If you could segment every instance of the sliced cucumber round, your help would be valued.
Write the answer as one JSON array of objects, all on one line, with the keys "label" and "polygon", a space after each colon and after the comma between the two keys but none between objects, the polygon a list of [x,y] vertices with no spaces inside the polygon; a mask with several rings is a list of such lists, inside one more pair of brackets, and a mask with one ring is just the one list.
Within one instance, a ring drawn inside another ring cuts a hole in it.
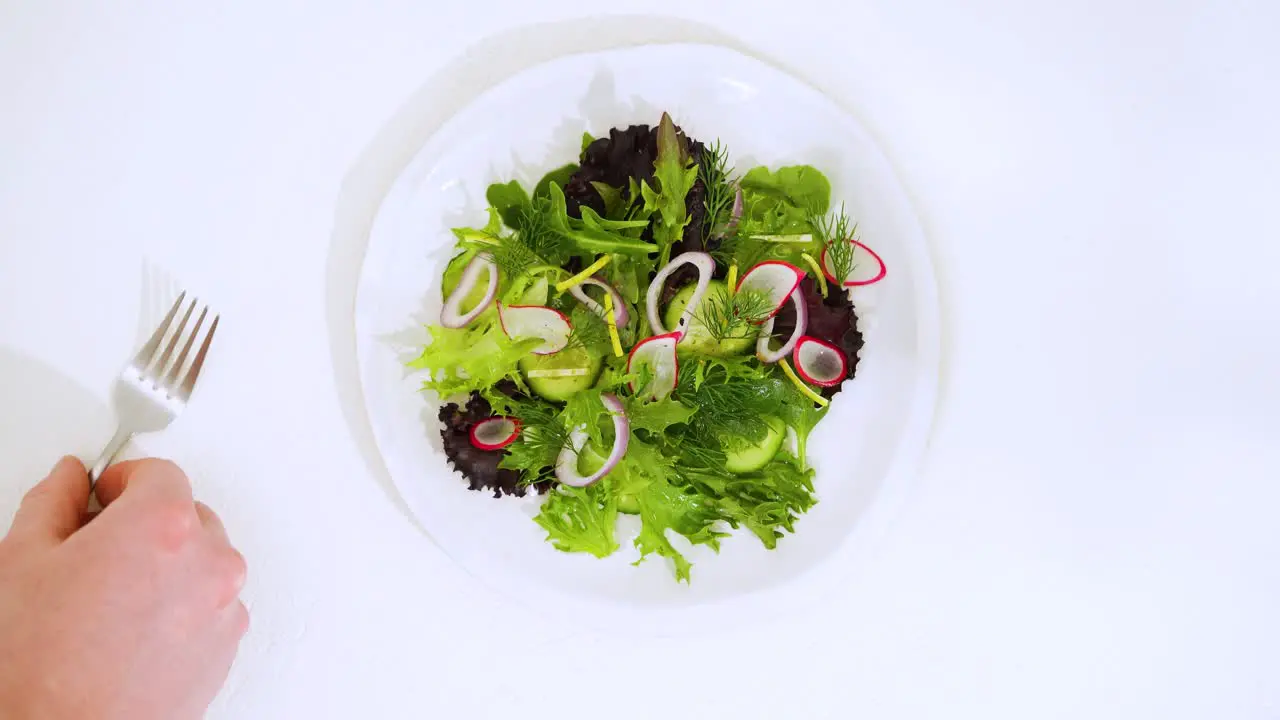
[{"label": "sliced cucumber round", "polygon": [[[721,357],[745,354],[753,351],[758,331],[756,326],[743,323],[733,329],[735,336],[718,340],[711,335],[699,319],[702,315],[699,310],[695,310],[685,337],[678,345],[678,352]],[[679,290],[669,303],[664,313],[663,321],[667,329],[673,331],[686,308],[696,288],[696,283],[691,283]],[[703,310],[710,307],[727,308],[727,286],[722,280],[711,280],[701,303]],[[708,307],[709,301],[717,304]]]},{"label": "sliced cucumber round", "polygon": [[742,474],[759,470],[769,463],[777,454],[786,435],[787,426],[781,419],[774,417],[763,417],[768,429],[766,436],[757,443],[737,445],[726,452],[725,470],[737,474]]},{"label": "sliced cucumber round", "polygon": [[[592,444],[588,443],[579,454],[578,467],[578,472],[586,476],[594,473],[602,467],[606,458],[599,453]],[[641,512],[637,495],[624,493],[618,496],[618,511],[626,514],[637,515]]]},{"label": "sliced cucumber round", "polygon": [[572,347],[550,355],[528,355],[519,360],[519,367],[527,383],[532,391],[545,399],[563,403],[575,394],[591,387],[595,382],[603,364],[603,357],[582,347]]}]

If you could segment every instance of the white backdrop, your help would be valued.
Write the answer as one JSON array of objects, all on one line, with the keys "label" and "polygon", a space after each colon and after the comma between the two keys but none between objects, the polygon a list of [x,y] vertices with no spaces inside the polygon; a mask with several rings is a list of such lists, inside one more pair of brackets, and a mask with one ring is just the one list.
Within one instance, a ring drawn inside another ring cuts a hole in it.
[{"label": "white backdrop", "polygon": [[[1273,280],[1280,257],[1272,209],[1280,196],[1276,51],[1268,49],[1280,21],[1274,2],[860,2],[704,2],[677,9],[685,19],[583,18],[596,8],[575,2],[349,2],[0,2],[0,519],[63,450],[90,454],[106,439],[108,383],[171,288],[179,284],[210,298],[225,315],[197,404],[167,433],[145,439],[146,449],[182,462],[250,559],[254,627],[213,718],[828,718],[1270,718],[1280,716],[1280,496],[1279,329]],[[945,319],[943,396],[922,478],[889,537],[838,597],[819,598],[808,616],[710,637],[626,640],[554,621],[490,593],[445,559],[401,511],[371,444],[355,376],[350,308],[361,245],[376,203],[432,125],[492,80],[548,54],[646,40],[723,40],[780,64],[831,93],[875,133],[911,193],[933,247]],[[647,13],[642,3],[614,0],[608,12]]]}]

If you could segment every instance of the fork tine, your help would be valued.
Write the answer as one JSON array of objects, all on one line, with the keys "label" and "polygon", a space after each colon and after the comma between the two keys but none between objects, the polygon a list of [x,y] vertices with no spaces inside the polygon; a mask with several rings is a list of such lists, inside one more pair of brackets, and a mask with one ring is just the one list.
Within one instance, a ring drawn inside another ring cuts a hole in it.
[{"label": "fork tine", "polygon": [[173,331],[166,345],[155,366],[151,376],[155,379],[157,385],[161,384],[163,378],[169,366],[169,360],[179,340],[184,333],[188,322],[197,303],[197,299],[193,298],[182,318]]},{"label": "fork tine", "polygon": [[178,296],[173,305],[152,335],[135,356],[134,363],[141,367],[145,367],[149,364],[166,332],[186,297],[185,291]]},{"label": "fork tine", "polygon": [[221,316],[215,315],[208,332],[179,390],[181,395],[184,399],[189,398],[198,377]]},{"label": "fork tine", "polygon": [[209,310],[207,304],[202,310],[178,357],[173,363],[163,382],[165,387],[174,388],[180,373],[184,366],[190,351],[197,337]]}]

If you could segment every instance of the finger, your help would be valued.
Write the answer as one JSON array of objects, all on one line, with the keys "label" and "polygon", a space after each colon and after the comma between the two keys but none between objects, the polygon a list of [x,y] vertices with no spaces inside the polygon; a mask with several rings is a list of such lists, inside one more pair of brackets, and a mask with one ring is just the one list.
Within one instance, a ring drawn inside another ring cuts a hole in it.
[{"label": "finger", "polygon": [[223,542],[229,544],[229,539],[225,527],[220,518],[211,508],[202,502],[195,501],[195,509],[202,525],[211,533]]},{"label": "finger", "polygon": [[89,499],[89,483],[86,470],[78,459],[69,456],[61,459],[44,479],[25,495],[15,515],[11,529],[11,535],[36,538],[55,543],[63,541],[82,526]]},{"label": "finger", "polygon": [[185,474],[176,464],[164,459],[147,458],[142,460],[126,461],[110,466],[101,476],[96,486],[96,496],[105,509],[126,493],[136,494],[140,497],[163,498],[192,503],[192,493],[190,483]]}]

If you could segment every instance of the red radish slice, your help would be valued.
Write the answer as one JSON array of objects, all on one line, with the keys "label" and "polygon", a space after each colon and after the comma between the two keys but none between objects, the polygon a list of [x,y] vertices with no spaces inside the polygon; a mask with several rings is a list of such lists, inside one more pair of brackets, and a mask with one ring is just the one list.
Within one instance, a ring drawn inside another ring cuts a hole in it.
[{"label": "red radish slice", "polygon": [[776,316],[771,317],[765,321],[760,335],[757,341],[756,352],[758,359],[767,364],[775,363],[792,353],[797,343],[807,330],[807,304],[803,295],[797,287],[791,294],[790,298],[796,311],[796,322],[795,327],[789,339],[780,347],[775,350],[770,348],[770,342]]},{"label": "red radish slice", "polygon": [[847,373],[847,365],[843,351],[830,343],[810,336],[800,338],[795,348],[793,357],[797,372],[807,382],[822,386],[833,386],[843,382]]},{"label": "red radish slice", "polygon": [[681,338],[681,333],[676,332],[647,338],[636,345],[632,350],[628,358],[628,373],[639,372],[641,368],[648,368],[650,379],[648,384],[642,392],[636,388],[634,382],[630,385],[633,391],[650,399],[659,400],[666,398],[677,385],[679,368],[676,347]]},{"label": "red radish slice", "polygon": [[[880,256],[869,247],[854,239],[848,241],[855,246],[854,253],[854,266],[848,278],[841,284],[845,287],[853,287],[873,284],[883,279],[887,273],[886,265]],[[836,279],[827,259],[827,252],[824,248],[821,258],[821,265],[827,278],[834,283],[842,282]],[[858,249],[865,251],[863,257],[859,257]]]},{"label": "red radish slice", "polygon": [[[457,329],[469,324],[488,308],[495,298],[498,287],[498,269],[491,256],[485,252],[475,256],[465,269],[455,289],[443,306],[441,313],[441,325],[447,328]],[[481,273],[488,271],[488,286],[482,300],[473,308],[465,314],[461,314],[461,303],[467,298],[478,282]]]},{"label": "red radish slice", "polygon": [[778,313],[786,299],[794,292],[805,275],[805,271],[791,264],[781,261],[772,260],[759,263],[748,271],[739,282],[734,293],[751,292],[764,292],[772,304],[772,310],[765,319],[771,318]]},{"label": "red radish slice", "polygon": [[481,421],[472,426],[470,433],[471,444],[478,449],[488,451],[500,450],[515,441],[520,431],[520,423],[516,419],[504,417],[493,417]]},{"label": "red radish slice", "polygon": [[599,287],[612,296],[616,327],[620,328],[625,327],[629,320],[629,315],[622,297],[619,292],[610,285],[594,278],[590,278],[570,288],[569,292],[589,309],[608,322],[608,316],[603,305],[587,295],[583,286],[590,285]]},{"label": "red radish slice", "polygon": [[543,306],[502,305],[498,304],[499,317],[503,330],[510,338],[517,340],[535,338],[543,340],[543,344],[533,349],[535,355],[549,355],[560,351],[567,345],[572,327],[567,317],[554,309]]},{"label": "red radish slice", "polygon": [[685,264],[692,264],[699,270],[699,276],[696,289],[690,298],[689,302],[676,327],[671,331],[682,333],[688,325],[696,309],[706,292],[715,269],[715,261],[709,253],[695,251],[683,253],[672,260],[656,274],[648,289],[646,297],[648,317],[653,332],[659,335],[669,333],[662,323],[658,306],[660,296],[666,280],[674,271]]},{"label": "red radish slice", "polygon": [[621,402],[615,395],[607,394],[601,396],[602,402],[612,415],[615,437],[613,447],[601,468],[587,477],[578,472],[578,458],[589,437],[584,426],[578,426],[570,432],[568,444],[561,450],[558,456],[555,471],[558,480],[563,484],[574,487],[585,487],[597,482],[615,468],[627,451],[630,434],[630,425]]}]

